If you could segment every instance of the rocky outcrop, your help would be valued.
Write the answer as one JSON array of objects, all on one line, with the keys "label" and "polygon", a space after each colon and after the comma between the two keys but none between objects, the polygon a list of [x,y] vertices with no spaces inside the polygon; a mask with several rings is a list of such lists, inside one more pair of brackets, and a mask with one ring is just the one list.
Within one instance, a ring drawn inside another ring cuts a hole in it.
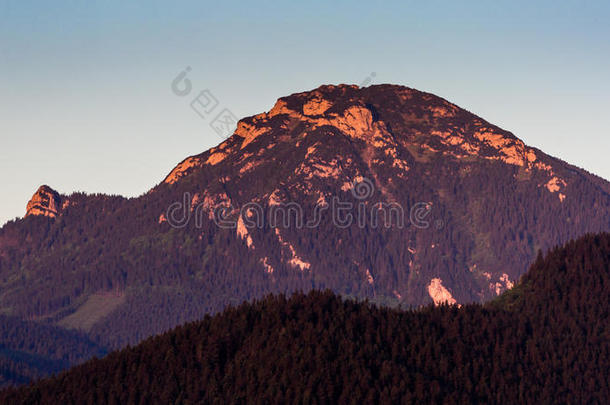
[{"label": "rocky outcrop", "polygon": [[444,304],[453,305],[457,303],[453,297],[449,290],[442,285],[442,279],[438,278],[433,278],[427,287],[428,292],[433,301],[436,306]]},{"label": "rocky outcrop", "polygon": [[201,166],[201,159],[196,157],[188,157],[188,158],[179,163],[166,177],[163,182],[165,183],[172,184],[176,183],[179,179],[189,172],[192,168]]},{"label": "rocky outcrop", "polygon": [[26,213],[26,217],[31,215],[38,216],[45,216],[53,218],[61,213],[63,200],[61,195],[50,187],[42,184],[27,204]]},{"label": "rocky outcrop", "polygon": [[[555,163],[507,131],[501,129],[441,98],[406,87],[386,85],[363,88],[352,85],[325,85],[311,91],[293,94],[279,99],[269,111],[241,119],[233,136],[209,152],[183,160],[166,178],[165,183],[172,184],[200,168],[214,166],[224,161],[239,157],[237,164],[241,165],[241,175],[262,162],[276,157],[276,145],[291,144],[295,149],[320,129],[326,129],[327,137],[340,134],[355,142],[362,142],[366,149],[361,152],[370,165],[377,166],[384,161],[396,170],[396,177],[405,178],[410,167],[409,156],[424,164],[433,159],[450,160],[468,164],[473,161],[497,161],[523,169],[524,174],[538,173],[546,179],[541,186],[549,182],[546,188],[552,193],[559,192],[559,199],[563,202],[567,195],[565,191],[567,180],[558,176],[553,167]],[[311,161],[303,162],[306,167],[303,173],[313,170]]]}]

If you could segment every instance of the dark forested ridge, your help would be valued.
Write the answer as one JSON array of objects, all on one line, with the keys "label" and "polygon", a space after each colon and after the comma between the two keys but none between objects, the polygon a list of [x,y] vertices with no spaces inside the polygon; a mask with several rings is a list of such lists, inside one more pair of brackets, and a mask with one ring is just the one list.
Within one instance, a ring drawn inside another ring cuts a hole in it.
[{"label": "dark forested ridge", "polygon": [[610,234],[587,236],[538,258],[517,286],[491,303],[432,307],[406,311],[384,308],[339,298],[329,291],[294,294],[290,299],[276,296],[230,308],[219,314],[185,325],[135,346],[86,363],[58,376],[23,388],[0,392],[1,403],[46,404],[107,403],[112,404],[267,403],[358,404],[362,403],[509,404],[555,403],[606,404],[609,398],[610,342],[609,296],[610,290]]},{"label": "dark forested ridge", "polygon": [[55,326],[42,324],[31,321],[23,321],[17,318],[0,315],[0,387],[16,384],[23,384],[35,379],[44,377],[50,374],[59,372],[73,365],[80,363],[94,356],[103,356],[107,352],[92,342],[83,334],[63,329]]},{"label": "dark forested ridge", "polygon": [[[533,261],[537,253],[590,232],[610,232],[610,183],[526,145],[514,135],[437,96],[401,86],[381,85],[364,88],[339,84],[280,98],[268,112],[241,119],[234,134],[216,147],[184,160],[158,185],[138,198],[77,193],[62,195],[42,186],[28,205],[30,215],[7,224],[0,229],[0,314],[79,332],[103,348],[118,349],[241,302],[279,293],[329,289],[339,295],[394,306],[413,307],[433,302],[430,285],[461,304],[490,301],[514,284]],[[219,227],[213,219],[217,208],[228,208],[228,219],[238,224],[242,208],[254,203],[269,215],[273,207],[297,203],[307,222],[319,206],[336,199],[348,204],[371,212],[381,204],[399,204],[405,216],[405,226],[375,226],[369,221],[338,227],[329,210],[324,211],[317,226],[311,227],[276,226],[263,214],[260,226],[233,228]],[[423,204],[428,212],[416,225],[411,221],[411,210]],[[366,198],[353,192],[357,184],[370,185]]]}]

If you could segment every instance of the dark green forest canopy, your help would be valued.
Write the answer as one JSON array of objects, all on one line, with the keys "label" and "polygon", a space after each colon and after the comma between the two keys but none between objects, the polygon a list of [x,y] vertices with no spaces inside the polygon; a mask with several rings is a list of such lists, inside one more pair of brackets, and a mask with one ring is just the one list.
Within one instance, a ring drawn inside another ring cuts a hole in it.
[{"label": "dark green forest canopy", "polygon": [[276,296],[230,308],[215,316],[209,316],[98,360],[93,360],[60,375],[23,388],[6,390],[0,393],[1,403],[55,404],[98,403],[134,404],[207,403],[433,403],[454,404],[477,403],[572,403],[603,404],[610,398],[608,371],[610,367],[610,330],[608,297],[610,290],[610,234],[587,235],[538,259],[516,287],[489,304],[430,307],[406,311],[378,307],[368,303],[341,299],[329,291],[315,291],[290,297]]}]

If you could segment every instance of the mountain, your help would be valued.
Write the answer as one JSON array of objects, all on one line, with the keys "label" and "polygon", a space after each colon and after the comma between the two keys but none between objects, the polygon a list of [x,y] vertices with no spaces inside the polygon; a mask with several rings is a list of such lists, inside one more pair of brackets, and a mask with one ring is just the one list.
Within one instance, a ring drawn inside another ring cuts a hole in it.
[{"label": "mountain", "polygon": [[13,404],[98,403],[164,403],[429,403],[460,404],[571,403],[604,404],[610,396],[608,373],[610,366],[610,305],[607,298],[610,290],[610,234],[589,235],[539,257],[517,286],[489,304],[448,305],[405,311],[378,307],[367,303],[343,300],[329,291],[295,295],[288,299],[278,295],[227,309],[220,314],[179,327],[170,332],[99,360],[94,360],[60,375],[23,388],[0,392],[0,401]]},{"label": "mountain", "polygon": [[410,307],[427,304],[483,302],[495,298],[516,282],[539,252],[587,233],[610,230],[610,183],[526,145],[514,135],[437,96],[401,86],[380,85],[363,88],[340,84],[280,98],[268,112],[241,119],[234,134],[216,147],[184,160],[157,186],[138,198],[77,193],[63,195],[44,185],[28,203],[27,217],[7,224],[0,230],[0,311],[11,316],[80,331],[105,348],[119,348],[241,302],[274,293],[328,289],[345,297],[366,298],[381,305]]}]

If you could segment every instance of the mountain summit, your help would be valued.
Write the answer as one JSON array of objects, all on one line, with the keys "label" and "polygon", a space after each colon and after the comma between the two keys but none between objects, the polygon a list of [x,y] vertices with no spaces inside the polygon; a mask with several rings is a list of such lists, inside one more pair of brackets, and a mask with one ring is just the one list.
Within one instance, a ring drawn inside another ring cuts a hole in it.
[{"label": "mountain summit", "polygon": [[[534,170],[542,172],[549,180],[543,185],[561,200],[566,196],[560,192],[566,185],[565,180],[555,176],[551,164],[545,163],[543,155],[528,147],[512,134],[499,128],[439,97],[401,86],[386,85],[374,86],[362,89],[353,85],[327,85],[311,91],[280,98],[269,112],[242,119],[233,137],[209,153],[189,158],[173,170],[165,181],[171,184],[195,167],[206,164],[215,165],[221,162],[232,153],[244,154],[242,170],[246,171],[265,156],[259,152],[272,149],[277,142],[289,143],[298,148],[306,138],[321,132],[329,136],[342,136],[361,145],[361,157],[371,171],[376,171],[386,163],[399,171],[398,176],[405,176],[409,169],[408,161],[425,162],[434,157],[442,156],[452,160],[469,160],[476,159],[495,160],[522,168],[528,172]],[[250,159],[250,153],[256,153],[258,157]],[[310,157],[314,149],[305,156]]]},{"label": "mountain summit", "polygon": [[[509,133],[492,126],[443,99],[400,86],[375,86],[362,90],[356,86],[323,86],[315,90],[280,99],[270,111],[241,121],[236,134],[244,138],[241,148],[254,141],[257,136],[270,130],[274,120],[284,123],[287,119],[293,126],[304,124],[303,134],[327,125],[356,140],[366,141],[366,145],[380,150],[384,154],[394,158],[393,166],[408,170],[406,163],[398,158],[401,147],[417,146],[432,152],[442,151],[446,155],[457,158],[472,156],[501,160],[508,163],[531,168],[536,159],[535,152]],[[463,122],[468,122],[470,126],[464,126]]]},{"label": "mountain summit", "polygon": [[588,232],[610,231],[610,183],[527,145],[512,134],[438,96],[401,86],[380,85],[363,88],[350,85],[326,86],[280,98],[269,111],[240,120],[235,133],[218,146],[180,162],[159,185],[141,197],[129,199],[113,196],[74,194],[57,200],[55,194],[44,191],[32,206],[50,215],[29,215],[0,229],[0,308],[6,314],[84,330],[90,338],[107,347],[118,347],[234,304],[270,293],[329,288],[345,296],[369,299],[384,305],[462,304],[490,300],[513,286],[539,252]]},{"label": "mountain summit", "polygon": [[33,215],[39,215],[51,217],[56,217],[62,208],[62,199],[59,193],[46,185],[41,185],[28,203],[26,209],[26,216]]}]

